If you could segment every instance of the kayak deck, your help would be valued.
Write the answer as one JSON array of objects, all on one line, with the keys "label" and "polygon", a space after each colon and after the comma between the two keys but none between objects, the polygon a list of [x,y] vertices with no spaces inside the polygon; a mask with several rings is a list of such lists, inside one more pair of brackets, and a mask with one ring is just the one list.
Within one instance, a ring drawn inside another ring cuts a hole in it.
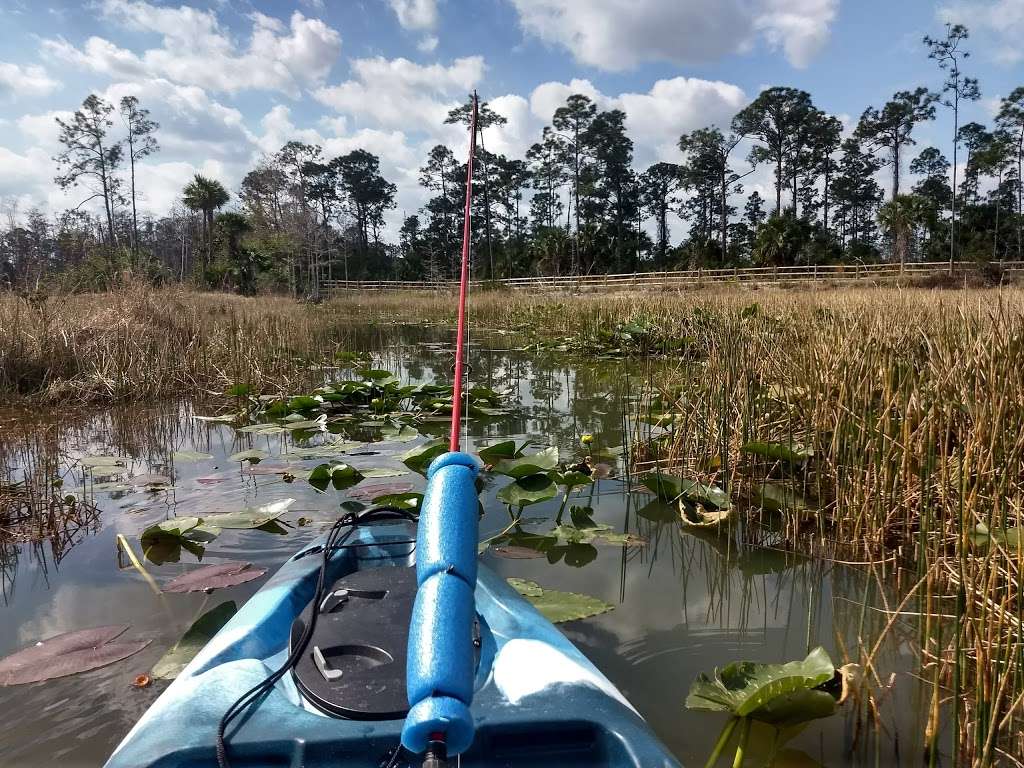
[{"label": "kayak deck", "polygon": [[[490,569],[480,566],[475,596],[480,628],[480,655],[471,710],[478,729],[471,749],[460,757],[463,766],[633,766],[647,768],[679,765],[617,689],[556,628]],[[134,726],[108,761],[107,768],[146,766],[165,768],[196,768],[216,765],[215,740],[218,720],[242,693],[252,688],[284,662],[292,623],[312,599],[322,558],[322,542],[314,542],[289,559],[204,648]],[[303,699],[290,674],[284,676],[262,700],[228,728],[228,751],[233,767],[290,767],[381,768],[399,744],[404,719],[351,720],[328,717]],[[415,563],[415,527],[406,522],[360,525],[343,547],[330,558],[327,583],[367,568],[408,567]]]}]

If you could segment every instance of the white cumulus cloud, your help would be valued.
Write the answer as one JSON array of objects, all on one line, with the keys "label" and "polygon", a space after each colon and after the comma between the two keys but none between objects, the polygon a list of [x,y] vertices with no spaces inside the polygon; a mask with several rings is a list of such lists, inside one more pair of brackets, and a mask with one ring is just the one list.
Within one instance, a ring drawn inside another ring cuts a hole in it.
[{"label": "white cumulus cloud", "polygon": [[293,12],[286,26],[281,20],[259,13],[250,14],[251,34],[246,48],[238,47],[213,12],[185,6],[175,7],[158,6],[139,0],[104,0],[101,9],[106,18],[130,30],[161,34],[162,45],[137,54],[101,37],[91,36],[81,48],[62,38],[43,40],[43,52],[74,65],[114,77],[140,77],[165,78],[177,83],[198,86],[212,91],[232,93],[250,89],[280,91],[296,98],[304,87],[317,84],[327,76],[341,49],[341,35],[319,19],[308,18],[298,11]]},{"label": "white cumulus cloud", "polygon": [[401,26],[406,29],[415,30],[430,30],[436,27],[438,20],[437,0],[389,0],[389,4],[396,15]]},{"label": "white cumulus cloud", "polygon": [[448,67],[442,64],[421,65],[404,58],[388,59],[381,57],[357,59],[351,63],[353,78],[337,85],[318,88],[313,94],[317,100],[339,112],[368,119],[385,126],[399,127],[417,123],[432,126],[442,123],[449,109],[461,102],[469,91],[481,81],[486,68],[482,56],[472,56],[454,60]]},{"label": "white cumulus cloud", "polygon": [[33,97],[46,96],[59,88],[62,84],[49,76],[43,67],[35,65],[22,65],[0,61],[0,100],[5,101],[24,96]]},{"label": "white cumulus cloud", "polygon": [[957,0],[941,4],[938,11],[939,20],[945,22],[966,24],[985,44],[978,46],[982,53],[988,54],[998,62],[1007,65],[1019,64],[1024,58],[1022,43],[1024,36],[1024,0]]},{"label": "white cumulus cloud", "polygon": [[581,63],[607,70],[629,69],[645,61],[667,61],[683,64],[714,59],[724,54],[745,50],[761,35],[771,46],[782,47],[793,66],[803,67],[827,40],[840,0],[589,0],[585,3],[574,0],[511,0],[519,15],[520,24],[524,31],[546,42],[566,47]]}]

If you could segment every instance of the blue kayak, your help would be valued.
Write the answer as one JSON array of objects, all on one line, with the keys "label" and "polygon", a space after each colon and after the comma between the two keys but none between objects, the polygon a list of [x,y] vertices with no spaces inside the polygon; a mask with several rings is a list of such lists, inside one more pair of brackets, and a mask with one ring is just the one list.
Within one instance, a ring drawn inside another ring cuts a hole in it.
[{"label": "blue kayak", "polygon": [[[343,642],[321,643],[303,657],[310,667],[304,684],[301,667],[277,681],[267,694],[228,730],[231,766],[292,766],[348,768],[418,765],[412,758],[392,759],[402,736],[404,689],[403,630],[374,619],[380,594],[414,590],[416,524],[401,519],[356,526],[345,546],[332,553],[326,575],[334,600],[347,606],[330,614],[359,614],[352,604],[372,604],[355,626],[349,625]],[[549,621],[491,570],[480,565],[476,583],[476,670],[471,710],[477,728],[470,748],[460,756],[462,766],[675,766],[679,765],[625,698]],[[215,766],[216,724],[234,701],[284,663],[295,625],[310,610],[323,557],[321,539],[298,552],[259,590],[190,663],[129,732],[107,763],[107,768],[154,767],[183,768]],[[334,675],[354,689],[337,712],[328,712],[317,691]],[[395,586],[377,591],[360,588],[360,579]],[[338,583],[357,584],[349,589],[333,589]]]}]

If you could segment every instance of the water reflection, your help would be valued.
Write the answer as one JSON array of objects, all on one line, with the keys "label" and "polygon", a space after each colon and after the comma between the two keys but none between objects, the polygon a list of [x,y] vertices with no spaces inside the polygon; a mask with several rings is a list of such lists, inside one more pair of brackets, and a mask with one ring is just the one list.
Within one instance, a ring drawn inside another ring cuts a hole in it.
[{"label": "water reflection", "polygon": [[[36,685],[0,689],[0,710],[10,713],[0,740],[0,762],[9,765],[98,765],[162,688],[131,689],[130,680],[150,667],[208,605],[204,595],[154,596],[140,575],[118,556],[117,534],[136,544],[143,529],[164,519],[236,510],[285,498],[297,499],[276,531],[232,530],[199,548],[149,552],[149,569],[163,583],[200,561],[243,560],[273,569],[337,517],[342,500],[423,487],[418,474],[368,480],[346,491],[322,493],[289,475],[320,463],[302,451],[327,439],[368,442],[365,452],[351,460],[359,465],[394,469],[408,444],[381,442],[379,429],[348,422],[331,425],[332,435],[306,432],[253,435],[192,417],[217,413],[226,404],[221,397],[205,403],[112,409],[88,415],[7,416],[0,439],[0,462],[6,469],[6,482],[62,480],[61,490],[95,503],[95,514],[30,542],[0,533],[0,570],[3,580],[0,656],[59,632],[107,624],[130,623],[133,636],[154,640],[146,650],[110,668]],[[714,716],[683,710],[682,702],[695,675],[738,658],[773,661],[802,657],[809,647],[822,643],[838,661],[887,619],[884,613],[865,609],[866,581],[864,573],[770,548],[741,547],[737,538],[681,530],[676,510],[614,477],[530,507],[516,525],[494,495],[505,479],[487,479],[481,533],[506,535],[482,557],[503,575],[531,579],[547,587],[590,594],[616,606],[610,613],[562,626],[571,639],[620,687],[685,764],[702,764],[722,721]],[[595,434],[595,448],[621,446],[631,432],[627,407],[650,374],[618,361],[570,363],[556,356],[517,353],[502,335],[472,345],[470,363],[474,382],[511,391],[521,406],[510,416],[472,422],[467,450],[504,437],[558,444],[564,459],[582,458],[581,433]],[[451,380],[450,334],[442,329],[376,326],[352,333],[352,352],[372,352],[374,366],[397,371],[404,381]],[[875,748],[850,716],[814,724],[792,746],[824,765],[874,763]],[[888,730],[877,751],[886,765],[900,734],[919,732],[917,688],[906,683],[894,690],[881,714]],[[628,546],[600,540],[567,541],[551,533],[561,506],[567,523],[572,505],[591,508],[594,522],[631,537]],[[85,472],[75,460],[88,454],[124,457],[122,470]],[[911,666],[899,643],[884,649],[877,665],[887,674]],[[261,585],[261,579],[217,593],[216,599],[243,602]],[[233,453],[255,447],[271,457],[252,467],[228,460]],[[167,475],[171,487],[139,487],[130,478],[145,474]],[[441,419],[416,425],[423,435],[444,435],[447,425]],[[184,461],[183,452],[207,453],[212,459]],[[327,375],[342,379],[351,372],[341,368]],[[780,543],[766,533],[764,544]]]}]

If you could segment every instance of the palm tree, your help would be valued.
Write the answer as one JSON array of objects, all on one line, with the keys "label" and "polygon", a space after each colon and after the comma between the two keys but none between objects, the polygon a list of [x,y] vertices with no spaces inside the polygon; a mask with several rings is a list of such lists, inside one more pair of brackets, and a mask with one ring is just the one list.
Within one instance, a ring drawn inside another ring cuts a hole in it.
[{"label": "palm tree", "polygon": [[203,228],[205,247],[205,259],[204,266],[208,265],[211,259],[212,249],[213,219],[215,211],[226,204],[231,196],[219,181],[205,177],[197,173],[194,178],[183,190],[183,202],[190,209],[194,211],[201,211],[203,215]]},{"label": "palm tree", "polygon": [[914,230],[923,220],[927,214],[923,201],[918,195],[908,194],[901,194],[896,196],[879,208],[878,219],[883,228],[893,239],[894,255],[898,257],[902,272],[909,252]]}]

